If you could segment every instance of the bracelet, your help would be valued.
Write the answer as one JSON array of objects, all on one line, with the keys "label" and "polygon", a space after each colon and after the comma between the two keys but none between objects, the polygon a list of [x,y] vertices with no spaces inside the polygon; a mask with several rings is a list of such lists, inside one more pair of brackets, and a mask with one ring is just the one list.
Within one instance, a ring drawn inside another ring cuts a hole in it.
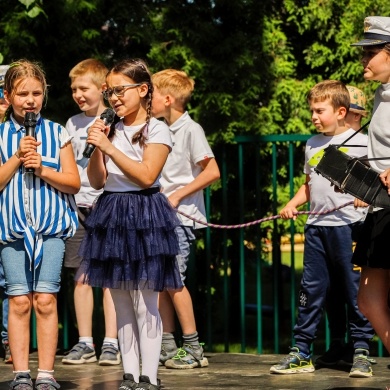
[{"label": "bracelet", "polygon": [[17,150],[14,155],[19,159],[20,159],[20,156]]}]

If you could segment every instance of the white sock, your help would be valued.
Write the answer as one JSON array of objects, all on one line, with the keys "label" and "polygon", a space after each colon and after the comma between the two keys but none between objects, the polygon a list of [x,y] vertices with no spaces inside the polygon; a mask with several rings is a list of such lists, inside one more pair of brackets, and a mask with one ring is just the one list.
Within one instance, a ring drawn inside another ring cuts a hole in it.
[{"label": "white sock", "polygon": [[79,341],[80,343],[84,343],[89,347],[93,349],[95,349],[95,347],[93,343],[93,337],[79,337]]},{"label": "white sock", "polygon": [[53,378],[54,376],[54,370],[43,370],[38,368],[38,370],[37,379],[46,378]]},{"label": "white sock", "polygon": [[119,349],[118,344],[118,340],[117,338],[113,338],[105,337],[103,341],[103,345],[111,344],[112,345],[117,349]]}]

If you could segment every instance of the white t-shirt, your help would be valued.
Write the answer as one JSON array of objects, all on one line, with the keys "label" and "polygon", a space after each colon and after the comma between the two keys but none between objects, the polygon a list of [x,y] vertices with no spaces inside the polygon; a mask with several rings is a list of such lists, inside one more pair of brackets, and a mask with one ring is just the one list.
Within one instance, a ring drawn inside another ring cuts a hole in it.
[{"label": "white t-shirt", "polygon": [[[197,164],[202,160],[215,157],[206,138],[203,128],[191,118],[187,111],[169,127],[171,133],[173,144],[173,148],[163,169],[160,181],[163,193],[168,197],[175,191],[185,186],[193,181],[202,172],[202,168]],[[178,210],[200,221],[206,222],[204,199],[203,189],[194,193],[182,200],[178,206]],[[194,222],[193,220],[177,213],[183,225],[195,227],[196,229],[206,227],[205,225]]]},{"label": "white t-shirt", "polygon": [[[314,171],[324,153],[324,149],[330,145],[339,145],[356,131],[352,129],[349,129],[341,134],[333,136],[326,136],[323,134],[319,134],[312,137],[307,141],[305,151],[305,162],[304,173],[310,175],[309,187],[310,191],[310,211],[316,213],[326,212],[354,200],[353,196],[346,193],[336,192],[331,182],[318,173]],[[339,226],[353,223],[364,219],[367,212],[366,208],[355,208],[353,204],[323,215],[308,215],[307,224],[322,226]],[[365,134],[358,133],[339,149],[349,155],[355,157],[367,156],[367,147],[368,138]],[[357,147],[348,147],[348,145],[362,145]]]},{"label": "white t-shirt", "polygon": [[91,187],[87,174],[87,168],[89,160],[82,155],[85,148],[87,136],[87,131],[92,124],[98,117],[87,117],[84,112],[83,112],[69,118],[65,126],[68,132],[72,137],[72,145],[81,181],[81,187],[79,192],[75,196],[76,203],[78,207],[91,207],[96,197],[102,193],[102,190],[96,190]]},{"label": "white t-shirt", "polygon": [[[112,144],[118,149],[132,159],[141,163],[143,158],[144,149],[140,147],[138,143],[134,144],[131,141],[133,136],[144,124],[136,126],[125,126],[122,120],[116,124],[116,129]],[[108,175],[104,190],[114,192],[137,191],[144,189],[137,184],[129,180],[107,155],[105,158]],[[172,142],[168,126],[163,122],[155,118],[151,118],[148,129],[146,144],[164,144],[172,148]],[[151,187],[159,187],[159,176],[155,182]]]},{"label": "white t-shirt", "polygon": [[368,143],[368,158],[377,158],[384,157],[389,159],[377,160],[370,160],[369,162],[371,167],[380,173],[390,167],[390,137],[389,139],[390,131],[390,83],[381,85],[376,89],[372,118],[369,126],[368,135],[369,140]]}]

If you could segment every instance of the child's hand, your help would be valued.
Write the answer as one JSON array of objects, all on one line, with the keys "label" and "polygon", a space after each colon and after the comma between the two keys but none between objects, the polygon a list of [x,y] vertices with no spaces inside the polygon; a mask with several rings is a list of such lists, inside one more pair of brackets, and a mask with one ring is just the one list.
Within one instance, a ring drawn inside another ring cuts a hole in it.
[{"label": "child's hand", "polygon": [[40,146],[41,142],[36,141],[35,137],[29,136],[24,136],[20,141],[19,147],[17,152],[22,161],[24,161],[24,157],[28,152],[32,151],[36,151],[39,144]]},{"label": "child's hand", "polygon": [[42,158],[40,154],[38,152],[34,151],[29,151],[24,155],[23,160],[21,157],[21,160],[25,163],[23,164],[25,168],[32,168],[34,169],[34,173],[38,176],[40,176],[42,169]]},{"label": "child's hand", "polygon": [[280,213],[279,213],[282,219],[292,219],[296,220],[298,211],[295,207],[287,205],[282,209],[281,209]]},{"label": "child's hand", "polygon": [[95,146],[100,149],[104,153],[106,153],[109,147],[112,147],[112,143],[108,140],[107,136],[109,132],[110,126],[106,126],[104,121],[102,119],[98,118],[91,126],[88,130],[88,137],[86,142]]},{"label": "child's hand", "polygon": [[355,208],[362,207],[367,207],[370,205],[365,202],[357,198],[355,198],[354,201],[354,206]]}]

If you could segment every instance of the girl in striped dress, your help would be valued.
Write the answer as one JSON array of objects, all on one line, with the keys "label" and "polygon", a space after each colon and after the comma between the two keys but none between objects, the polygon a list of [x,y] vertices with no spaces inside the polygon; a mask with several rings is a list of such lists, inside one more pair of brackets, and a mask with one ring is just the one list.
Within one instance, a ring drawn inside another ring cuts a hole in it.
[{"label": "girl in striped dress", "polygon": [[[30,321],[31,312],[34,307],[37,323],[38,359],[38,373],[34,389],[43,390],[53,390],[61,388],[53,376],[58,336],[57,293],[60,289],[60,277],[64,251],[65,240],[74,234],[78,224],[76,208],[73,196],[80,189],[80,180],[69,136],[65,128],[59,124],[43,118],[40,113],[47,94],[47,86],[44,72],[38,64],[25,60],[20,60],[11,64],[5,76],[4,87],[4,97],[10,104],[5,120],[0,127],[0,256],[3,263],[7,293],[9,297],[9,341],[13,362],[15,377],[9,386],[15,390],[29,390],[33,388],[29,367]],[[30,116],[34,119],[30,122],[24,120]]]},{"label": "girl in striped dress", "polygon": [[[87,171],[91,186],[96,189],[104,189],[86,222],[86,233],[79,252],[83,259],[75,278],[93,286],[109,288],[115,305],[120,349],[125,373],[119,390],[140,389],[156,390],[160,388],[157,377],[162,336],[162,324],[158,308],[158,292],[169,289],[175,290],[183,286],[176,258],[179,250],[175,229],[179,223],[176,213],[160,190],[159,185],[160,173],[171,150],[172,144],[168,126],[163,122],[151,117],[151,105],[153,88],[150,73],[143,61],[136,59],[128,59],[117,63],[106,76],[107,89],[103,93],[115,111],[118,119],[112,126],[111,133],[103,120],[97,119],[89,129],[87,142],[97,147],[90,159]],[[143,369],[140,373],[140,361]]]}]

